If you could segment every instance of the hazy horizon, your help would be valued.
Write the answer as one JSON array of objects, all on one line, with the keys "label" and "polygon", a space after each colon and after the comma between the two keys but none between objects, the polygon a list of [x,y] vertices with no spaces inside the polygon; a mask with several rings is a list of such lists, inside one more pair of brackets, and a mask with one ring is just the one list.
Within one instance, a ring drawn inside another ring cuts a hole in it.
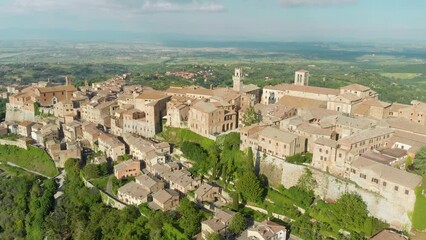
[{"label": "hazy horizon", "polygon": [[130,41],[144,41],[155,42],[181,40],[186,41],[235,41],[290,42],[294,41],[309,42],[343,42],[426,43],[426,28],[422,23],[426,22],[426,16],[422,13],[426,6],[426,1],[414,0],[407,1],[399,0],[273,0],[234,0],[230,1],[216,0],[96,0],[89,1],[77,0],[58,1],[46,0],[2,0],[0,6],[0,40],[25,40]]}]

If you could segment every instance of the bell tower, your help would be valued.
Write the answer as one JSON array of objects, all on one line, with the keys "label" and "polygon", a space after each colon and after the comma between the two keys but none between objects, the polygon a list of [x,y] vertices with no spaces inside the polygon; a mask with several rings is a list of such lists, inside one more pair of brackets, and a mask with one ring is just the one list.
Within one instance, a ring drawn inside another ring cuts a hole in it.
[{"label": "bell tower", "polygon": [[233,78],[233,90],[240,93],[241,91],[242,93],[243,83],[244,76],[243,73],[243,69],[241,68],[235,68],[235,70]]},{"label": "bell tower", "polygon": [[299,70],[295,72],[295,76],[294,85],[299,85],[303,86],[305,85],[307,86],[309,82],[309,72],[305,70]]},{"label": "bell tower", "polygon": [[72,79],[71,75],[67,75],[65,78],[65,85],[67,86],[71,86],[72,84]]}]

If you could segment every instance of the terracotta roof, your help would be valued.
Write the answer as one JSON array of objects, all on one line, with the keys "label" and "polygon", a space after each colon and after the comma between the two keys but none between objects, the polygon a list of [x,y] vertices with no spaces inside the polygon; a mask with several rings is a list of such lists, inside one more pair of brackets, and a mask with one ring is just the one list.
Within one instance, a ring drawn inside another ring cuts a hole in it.
[{"label": "terracotta roof", "polygon": [[370,98],[366,99],[361,103],[369,106],[381,107],[385,108],[391,106],[392,104],[387,102],[381,101],[376,99]]},{"label": "terracotta roof", "polygon": [[165,93],[178,94],[191,94],[196,95],[213,96],[213,91],[209,89],[204,88],[199,86],[189,86],[187,87],[171,87],[165,91],[167,92]]},{"label": "terracotta roof", "polygon": [[207,193],[212,189],[216,187],[208,183],[204,183],[194,192],[197,197],[203,196]]},{"label": "terracotta roof", "polygon": [[170,189],[163,189],[153,194],[153,198],[157,200],[159,202],[164,204],[165,203],[174,197],[179,196],[178,192],[175,191]]},{"label": "terracotta roof", "polygon": [[342,89],[346,90],[361,91],[366,91],[370,90],[370,88],[366,86],[358,84],[350,84],[352,85],[348,85],[341,88]]},{"label": "terracotta roof", "polygon": [[258,224],[255,224],[252,228],[248,229],[249,233],[251,231],[256,232],[265,239],[273,239],[273,238],[278,232],[282,231],[286,232],[286,227],[278,224],[274,222],[265,220],[265,221],[262,222]]},{"label": "terracotta roof", "polygon": [[397,129],[403,130],[404,131],[411,132],[423,135],[426,135],[426,126],[418,124],[419,123],[409,121],[408,119],[400,118],[391,118],[386,120],[390,127]]},{"label": "terracotta roof", "polygon": [[52,92],[65,91],[69,91],[67,92],[73,91],[77,91],[77,90],[74,86],[70,85],[64,85],[60,86],[50,87],[38,88],[38,90],[42,93]]},{"label": "terracotta roof", "polygon": [[144,91],[135,98],[140,99],[144,99],[157,100],[162,99],[167,97],[167,96],[164,92],[153,90],[147,90],[149,91]]},{"label": "terracotta roof", "polygon": [[303,123],[297,127],[296,130],[299,131],[304,132],[310,134],[322,135],[327,136],[331,136],[332,132],[330,129],[325,129],[312,125],[308,123]]},{"label": "terracotta roof", "polygon": [[358,96],[354,94],[350,93],[343,93],[338,96],[337,97],[337,98],[341,97],[346,99],[350,101],[351,102],[358,101],[362,99]]},{"label": "terracotta roof", "polygon": [[303,108],[301,112],[300,110],[300,115],[306,120],[318,119],[321,121],[326,118],[335,117],[336,117],[343,114],[342,113],[337,111],[325,109],[317,107],[310,107],[306,108]]},{"label": "terracotta roof", "polygon": [[136,183],[137,183],[149,189],[160,181],[158,178],[149,176],[150,175],[141,175],[135,178]]},{"label": "terracotta roof", "polygon": [[369,151],[362,154],[361,155],[361,156],[370,160],[372,160],[378,162],[382,164],[390,165],[390,163],[396,160],[395,158],[384,155],[378,152],[373,151]]},{"label": "terracotta roof", "polygon": [[33,122],[27,121],[22,121],[19,125],[24,127],[28,127],[34,124]]},{"label": "terracotta roof", "polygon": [[312,86],[304,86],[291,84],[287,84],[283,83],[278,85],[272,86],[265,86],[264,89],[268,90],[268,89],[284,91],[293,91],[308,92],[318,94],[333,95],[337,95],[341,92],[340,91],[336,89],[325,88]]},{"label": "terracotta roof", "polygon": [[352,166],[362,171],[367,171],[372,172],[382,179],[389,182],[395,183],[410,189],[415,189],[422,181],[422,177],[418,175],[407,172],[387,165],[382,164],[376,161],[371,160],[364,157],[360,156],[353,161],[351,165]]},{"label": "terracotta roof", "polygon": [[396,158],[406,157],[405,156],[407,155],[407,151],[403,149],[395,148],[393,149],[384,149],[380,151],[382,154]]},{"label": "terracotta roof", "polygon": [[322,137],[318,138],[315,142],[317,144],[323,145],[324,146],[328,146],[334,148],[336,148],[338,144],[338,142],[334,140],[327,138]]},{"label": "terracotta roof", "polygon": [[280,99],[277,103],[277,104],[285,106],[296,107],[302,108],[309,107],[314,107],[323,108],[323,109],[327,107],[327,103],[326,101],[322,101],[311,99],[299,97],[289,96],[285,96],[281,98]]},{"label": "terracotta roof", "polygon": [[218,88],[213,90],[214,97],[223,99],[224,101],[229,102],[233,100],[238,98],[240,95],[239,93],[229,88]]},{"label": "terracotta roof", "polygon": [[326,124],[325,125],[331,124],[332,126],[336,126],[336,125],[357,129],[365,129],[369,128],[373,126],[375,122],[371,120],[364,118],[355,118],[342,115],[337,115],[339,116],[330,116],[325,118],[321,120],[320,125]]},{"label": "terracotta roof", "polygon": [[149,194],[149,192],[144,189],[143,186],[142,186],[137,183],[133,181],[131,181],[118,189],[118,192],[124,194],[125,194],[138,199],[146,199]]},{"label": "terracotta roof", "polygon": [[347,137],[340,139],[339,142],[340,144],[351,145],[351,144],[360,142],[364,140],[372,139],[372,138],[388,134],[392,134],[394,131],[393,129],[389,128],[375,127],[377,128],[367,129],[363,130]]},{"label": "terracotta roof", "polygon": [[253,84],[249,84],[247,85],[243,85],[242,91],[246,93],[257,90],[261,89],[261,88]]},{"label": "terracotta roof", "polygon": [[205,224],[209,226],[213,231],[218,232],[225,228],[230,222],[233,217],[236,213],[228,210],[222,210],[218,208],[217,207],[213,217],[213,218],[207,220],[202,223]]},{"label": "terracotta roof", "polygon": [[133,164],[138,163],[140,164],[140,161],[127,160],[127,161],[122,162],[114,166],[114,171],[126,169]]},{"label": "terracotta roof", "polygon": [[109,134],[104,133],[99,135],[99,141],[101,141],[113,148],[115,147],[124,146],[124,145],[116,136]]},{"label": "terracotta roof", "polygon": [[295,140],[298,136],[289,132],[286,132],[276,128],[271,127],[267,127],[265,128],[259,132],[259,136],[263,136],[266,137],[282,142],[289,143]]},{"label": "terracotta roof", "polygon": [[216,111],[218,108],[215,106],[216,105],[210,102],[200,101],[196,103],[191,107],[197,110],[202,112],[209,113]]}]

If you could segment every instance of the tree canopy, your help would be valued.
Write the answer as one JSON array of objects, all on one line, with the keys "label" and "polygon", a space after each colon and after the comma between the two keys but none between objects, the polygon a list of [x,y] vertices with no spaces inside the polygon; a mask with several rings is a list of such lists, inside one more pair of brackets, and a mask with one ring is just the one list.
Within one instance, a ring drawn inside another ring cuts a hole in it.
[{"label": "tree canopy", "polygon": [[259,202],[263,199],[265,191],[263,184],[256,174],[252,171],[246,171],[237,181],[237,185],[236,183],[237,190],[243,197],[245,200],[253,202]]},{"label": "tree canopy", "polygon": [[249,107],[244,114],[242,121],[243,125],[245,126],[249,126],[260,122],[260,118],[259,114],[255,111],[254,107]]},{"label": "tree canopy", "polygon": [[420,175],[425,175],[426,173],[426,146],[422,146],[417,152],[413,163],[414,167],[414,172]]}]

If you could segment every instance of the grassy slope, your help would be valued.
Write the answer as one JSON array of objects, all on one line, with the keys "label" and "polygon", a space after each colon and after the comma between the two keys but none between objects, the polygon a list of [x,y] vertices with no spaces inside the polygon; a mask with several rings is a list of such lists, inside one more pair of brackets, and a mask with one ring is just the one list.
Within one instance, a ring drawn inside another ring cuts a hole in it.
[{"label": "grassy slope", "polygon": [[418,230],[426,230],[426,197],[422,195],[422,191],[426,188],[426,176],[424,176],[423,184],[422,187],[418,187],[416,190],[416,201],[412,218],[413,227]]},{"label": "grassy slope", "polygon": [[215,146],[215,141],[212,140],[201,136],[191,131],[186,129],[172,128],[167,128],[160,134],[161,138],[162,136],[166,141],[171,142],[177,145],[185,141],[189,141],[194,142],[199,144],[205,149],[210,149]]},{"label": "grassy slope", "polygon": [[54,176],[58,174],[58,170],[56,168],[54,163],[51,159],[49,155],[43,150],[35,147],[30,146],[27,150],[16,147],[15,146],[1,145],[0,148],[0,161],[4,163],[11,162],[16,164],[20,166],[31,170],[36,171],[48,176]]}]

